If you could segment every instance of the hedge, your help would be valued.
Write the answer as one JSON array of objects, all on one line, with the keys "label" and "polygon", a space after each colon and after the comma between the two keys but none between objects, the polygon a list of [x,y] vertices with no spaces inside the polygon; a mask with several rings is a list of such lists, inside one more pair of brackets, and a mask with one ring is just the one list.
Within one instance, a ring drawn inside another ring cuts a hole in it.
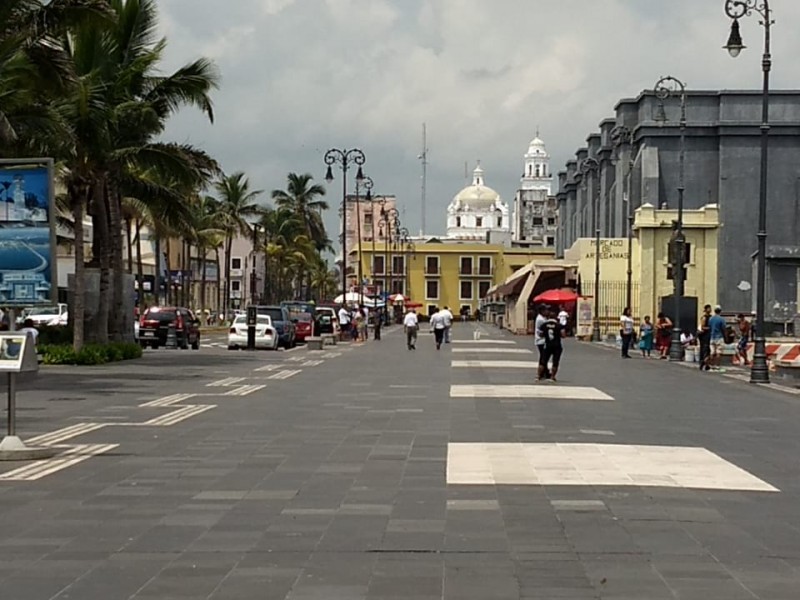
[{"label": "hedge", "polygon": [[75,365],[101,365],[106,363],[139,358],[143,355],[140,344],[115,342],[107,344],[86,344],[77,354],[70,344],[39,344],[37,350],[41,356],[43,364],[56,365],[70,364]]}]

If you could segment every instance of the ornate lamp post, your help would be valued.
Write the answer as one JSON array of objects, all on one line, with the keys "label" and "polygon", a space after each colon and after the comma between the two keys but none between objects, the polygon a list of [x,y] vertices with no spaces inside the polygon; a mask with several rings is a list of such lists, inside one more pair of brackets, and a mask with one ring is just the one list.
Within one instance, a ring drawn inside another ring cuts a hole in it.
[{"label": "ornate lamp post", "polygon": [[375,244],[375,235],[376,225],[374,205],[372,194],[372,190],[374,186],[374,183],[370,176],[365,176],[359,186],[366,190],[365,200],[368,202],[370,207],[369,212],[371,221],[370,230],[370,234],[372,246],[371,259],[369,270],[371,284],[375,285],[374,270]]},{"label": "ornate lamp post", "polygon": [[354,164],[358,166],[356,177],[357,183],[364,179],[362,167],[366,159],[364,154],[361,150],[356,148],[343,150],[334,148],[327,151],[324,157],[324,161],[327,166],[327,170],[325,179],[329,184],[334,180],[332,165],[337,164],[341,169],[343,176],[342,217],[342,288],[343,298],[346,303],[347,295],[347,250],[346,246],[347,234],[346,224],[347,216],[346,208],[347,186],[347,173],[351,165]]},{"label": "ornate lamp post", "polygon": [[592,173],[594,184],[593,220],[595,231],[595,271],[594,294],[594,309],[592,335],[592,341],[597,342],[601,341],[600,325],[599,321],[600,303],[599,297],[600,287],[600,235],[601,233],[599,215],[600,177],[600,167],[599,163],[595,158],[587,157],[580,162],[580,171],[583,176],[584,188],[586,184],[588,174]]},{"label": "ornate lamp post", "polygon": [[656,118],[660,126],[667,120],[663,105],[664,100],[675,94],[679,94],[681,111],[679,125],[680,131],[679,168],[677,220],[674,233],[670,245],[670,261],[672,265],[672,270],[674,289],[674,326],[672,332],[670,351],[670,361],[681,361],[683,357],[683,350],[681,342],[681,311],[685,280],[685,236],[683,230],[683,225],[685,153],[686,107],[686,84],[671,75],[659,78],[654,89],[656,95],[660,102]]},{"label": "ornate lamp post", "polygon": [[393,228],[396,230],[399,225],[399,211],[395,208],[385,209],[382,205],[381,210],[381,216],[380,227],[386,229],[386,233],[384,237],[384,256],[385,268],[387,275],[387,285],[386,289],[389,296],[393,293],[393,266],[389,263],[393,257],[391,248],[394,239]]},{"label": "ornate lamp post", "polygon": [[725,46],[731,57],[736,58],[745,47],[740,34],[738,19],[744,16],[750,16],[754,10],[761,16],[760,24],[764,27],[764,48],[762,58],[763,85],[762,90],[762,118],[760,128],[760,175],[758,229],[757,238],[758,242],[756,296],[755,346],[750,378],[750,383],[769,383],[769,373],[767,363],[764,317],[766,301],[767,176],[768,172],[769,98],[769,76],[771,68],[771,60],[770,43],[771,27],[774,22],[768,0],[726,0],[724,6],[725,12],[732,21],[729,38]]}]

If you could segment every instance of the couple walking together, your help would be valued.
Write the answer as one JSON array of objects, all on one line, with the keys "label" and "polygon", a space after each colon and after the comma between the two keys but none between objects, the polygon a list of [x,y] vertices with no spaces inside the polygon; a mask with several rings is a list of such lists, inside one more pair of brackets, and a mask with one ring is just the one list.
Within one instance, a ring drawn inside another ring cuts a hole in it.
[{"label": "couple walking together", "polygon": [[[433,313],[430,318],[430,328],[435,337],[436,349],[439,350],[442,343],[450,343],[453,316],[448,307],[444,308]],[[416,344],[419,327],[419,323],[417,315],[414,309],[409,309],[404,318],[404,326],[408,350],[415,350]]]}]

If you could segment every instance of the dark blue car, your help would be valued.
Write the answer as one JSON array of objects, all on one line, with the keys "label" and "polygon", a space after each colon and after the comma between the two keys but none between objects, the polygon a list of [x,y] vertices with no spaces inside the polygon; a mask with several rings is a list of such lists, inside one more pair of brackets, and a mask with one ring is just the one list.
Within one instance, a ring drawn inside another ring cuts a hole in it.
[{"label": "dark blue car", "polygon": [[286,349],[292,348],[296,346],[296,329],[295,325],[291,319],[288,309],[281,306],[257,306],[257,313],[263,315],[269,316],[278,334],[279,340],[279,345]]}]

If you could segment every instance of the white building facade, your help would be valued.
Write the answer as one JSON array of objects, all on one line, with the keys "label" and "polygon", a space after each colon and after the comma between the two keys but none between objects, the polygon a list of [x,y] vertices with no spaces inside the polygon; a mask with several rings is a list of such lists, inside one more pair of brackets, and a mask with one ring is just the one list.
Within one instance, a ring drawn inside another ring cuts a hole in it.
[{"label": "white building facade", "polygon": [[486,241],[489,232],[497,232],[506,233],[510,232],[510,212],[509,207],[495,190],[485,185],[483,170],[479,163],[473,172],[473,180],[472,185],[465,187],[454,197],[447,210],[447,227],[446,234],[448,239],[468,241]]},{"label": "white building facade", "polygon": [[514,207],[513,239],[516,244],[524,246],[532,246],[555,247],[558,227],[557,201],[552,194],[553,179],[550,169],[550,156],[543,141],[536,134],[524,156],[524,168],[519,188],[515,196]]}]

